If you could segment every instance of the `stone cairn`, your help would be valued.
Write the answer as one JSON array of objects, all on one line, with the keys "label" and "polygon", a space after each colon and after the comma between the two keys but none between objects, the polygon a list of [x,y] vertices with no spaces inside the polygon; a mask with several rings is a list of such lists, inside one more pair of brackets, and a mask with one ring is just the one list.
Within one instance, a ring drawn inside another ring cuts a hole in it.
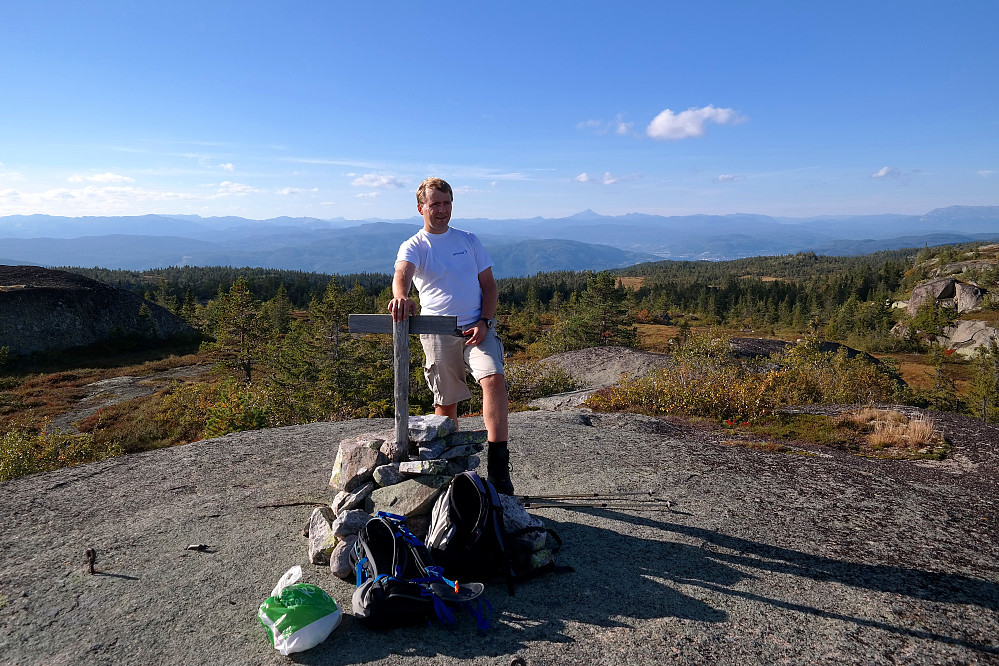
[{"label": "stone cairn", "polygon": [[361,528],[378,510],[406,516],[409,529],[422,539],[426,536],[434,503],[455,475],[477,468],[487,439],[486,431],[458,431],[454,420],[444,416],[429,415],[408,417],[408,442],[398,443],[394,431],[356,436],[340,442],[329,485],[338,491],[330,506],[317,507],[311,514],[307,528],[309,559],[315,565],[329,565],[333,575],[348,579],[355,573],[348,558]]}]

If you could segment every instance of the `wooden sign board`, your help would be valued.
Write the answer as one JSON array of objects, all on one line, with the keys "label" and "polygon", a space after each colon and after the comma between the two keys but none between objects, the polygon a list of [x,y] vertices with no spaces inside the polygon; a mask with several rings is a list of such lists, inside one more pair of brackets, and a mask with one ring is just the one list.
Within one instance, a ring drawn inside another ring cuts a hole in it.
[{"label": "wooden sign board", "polygon": [[394,322],[390,314],[350,314],[348,318],[348,331],[354,333],[393,334],[393,346],[395,427],[396,440],[404,446],[408,445],[409,391],[409,370],[410,360],[408,335],[416,334],[460,335],[455,316],[426,316],[416,315],[399,322]]}]

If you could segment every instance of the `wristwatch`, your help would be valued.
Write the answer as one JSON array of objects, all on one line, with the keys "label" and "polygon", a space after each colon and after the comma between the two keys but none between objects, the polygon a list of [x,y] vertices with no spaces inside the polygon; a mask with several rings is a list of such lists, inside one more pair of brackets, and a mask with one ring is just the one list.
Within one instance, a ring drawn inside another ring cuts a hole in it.
[{"label": "wristwatch", "polygon": [[479,317],[481,318],[477,321],[485,321],[487,325],[487,328],[492,328],[493,326],[493,320],[489,318],[483,317]]}]

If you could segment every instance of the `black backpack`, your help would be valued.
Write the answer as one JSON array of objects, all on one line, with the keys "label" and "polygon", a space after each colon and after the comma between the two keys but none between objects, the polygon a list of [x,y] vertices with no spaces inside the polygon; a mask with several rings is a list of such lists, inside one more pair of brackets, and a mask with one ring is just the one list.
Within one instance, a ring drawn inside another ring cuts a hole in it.
[{"label": "black backpack", "polygon": [[455,476],[434,507],[427,541],[432,557],[448,575],[458,580],[505,581],[512,595],[514,582],[523,581],[543,573],[559,571],[572,571],[571,567],[557,567],[554,562],[554,554],[562,544],[558,535],[542,526],[528,528],[509,535],[504,528],[503,505],[493,485],[472,470]]},{"label": "black backpack", "polygon": [[357,586],[352,596],[353,615],[366,627],[379,630],[409,625],[436,619],[446,626],[456,624],[453,608],[461,606],[475,617],[480,634],[488,630],[491,605],[481,596],[484,586],[477,582],[457,582],[444,577],[442,568],[435,564],[427,548],[405,525],[405,517],[379,511],[377,516],[370,519],[361,530],[351,554],[357,577]]}]

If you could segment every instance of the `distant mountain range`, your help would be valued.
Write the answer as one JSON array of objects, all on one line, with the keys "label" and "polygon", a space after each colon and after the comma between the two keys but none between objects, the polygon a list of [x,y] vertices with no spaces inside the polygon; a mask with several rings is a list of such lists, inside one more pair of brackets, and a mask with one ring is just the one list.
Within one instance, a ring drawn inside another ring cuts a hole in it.
[{"label": "distant mountain range", "polygon": [[[635,214],[604,216],[588,211],[557,219],[454,219],[451,225],[477,233],[493,257],[498,278],[564,270],[601,270],[666,259],[721,260],[809,251],[830,255],[864,254],[880,250],[999,239],[999,206],[981,207],[952,206],[921,215],[829,216],[806,218],[781,218],[751,214],[671,216]],[[391,273],[398,245],[419,229],[422,219],[349,221],[344,219],[288,218],[253,220],[236,217],[205,218],[189,215],[154,215],[123,217],[60,217],[41,215],[0,217],[0,264],[100,267],[135,270],[178,265],[215,265],[246,266],[342,274],[362,272]]]}]

